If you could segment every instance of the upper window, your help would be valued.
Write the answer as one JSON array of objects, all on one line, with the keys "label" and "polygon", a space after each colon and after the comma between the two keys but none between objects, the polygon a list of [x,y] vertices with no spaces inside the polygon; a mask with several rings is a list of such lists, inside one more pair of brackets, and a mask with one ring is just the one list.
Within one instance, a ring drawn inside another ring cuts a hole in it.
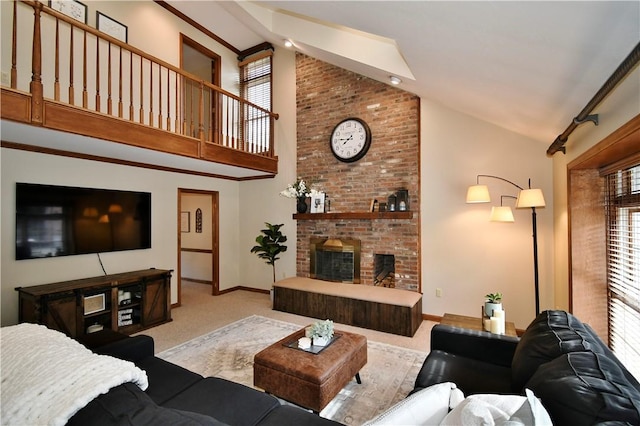
[{"label": "upper window", "polygon": [[269,113],[272,109],[272,51],[267,51],[247,59],[240,63],[240,85],[241,97],[257,106],[248,105],[241,111],[243,138],[248,145],[249,151],[255,153],[268,152],[271,129]]}]

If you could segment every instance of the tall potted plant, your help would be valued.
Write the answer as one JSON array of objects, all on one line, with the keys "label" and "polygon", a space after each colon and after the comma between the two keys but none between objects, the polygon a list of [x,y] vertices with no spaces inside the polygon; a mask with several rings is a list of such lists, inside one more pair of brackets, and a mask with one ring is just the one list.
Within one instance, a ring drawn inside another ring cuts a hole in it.
[{"label": "tall potted plant", "polygon": [[258,245],[254,246],[251,250],[252,253],[257,253],[258,257],[265,260],[267,264],[271,265],[273,269],[273,283],[276,279],[275,266],[275,262],[279,259],[278,255],[287,250],[287,246],[282,244],[287,241],[287,237],[279,230],[284,225],[282,224],[273,225],[265,222],[267,229],[262,229],[261,234],[257,236],[255,240]]}]

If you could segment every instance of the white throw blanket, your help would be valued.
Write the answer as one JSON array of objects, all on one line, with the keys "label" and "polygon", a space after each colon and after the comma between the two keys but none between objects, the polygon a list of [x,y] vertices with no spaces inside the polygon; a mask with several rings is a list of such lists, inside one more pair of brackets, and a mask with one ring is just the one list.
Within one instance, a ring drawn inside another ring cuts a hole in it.
[{"label": "white throw blanket", "polygon": [[99,395],[108,392],[111,388],[127,382],[133,382],[144,390],[148,385],[146,373],[130,362],[108,356],[96,355],[76,341],[59,332],[51,330],[41,325],[24,323],[19,325],[0,328],[1,372],[1,421],[2,425],[63,425],[78,411]]}]

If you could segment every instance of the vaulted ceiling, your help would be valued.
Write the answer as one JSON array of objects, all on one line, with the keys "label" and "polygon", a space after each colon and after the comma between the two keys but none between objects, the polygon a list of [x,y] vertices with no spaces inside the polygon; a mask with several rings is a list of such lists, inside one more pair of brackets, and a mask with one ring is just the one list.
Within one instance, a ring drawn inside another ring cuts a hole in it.
[{"label": "vaulted ceiling", "polygon": [[548,145],[567,127],[640,40],[640,1],[293,1],[261,1],[255,2],[168,0],[170,4],[241,51],[268,40],[278,48],[284,48],[284,39],[291,40],[298,51],[388,84],[391,74],[403,80],[398,87],[451,108],[524,135]]}]

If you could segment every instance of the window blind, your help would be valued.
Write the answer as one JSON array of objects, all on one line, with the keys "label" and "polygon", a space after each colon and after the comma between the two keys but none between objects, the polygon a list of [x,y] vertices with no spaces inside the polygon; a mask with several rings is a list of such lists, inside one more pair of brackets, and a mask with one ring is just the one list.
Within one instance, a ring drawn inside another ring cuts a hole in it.
[{"label": "window blind", "polygon": [[271,101],[271,54],[266,55],[252,60],[250,59],[241,64],[241,88],[243,97],[253,103],[267,110],[271,110],[272,106]]},{"label": "window blind", "polygon": [[[248,59],[240,64],[240,88],[242,97],[252,103],[268,111],[272,111],[272,57],[271,52],[266,52],[253,58]],[[251,152],[258,152],[268,149],[269,134],[271,130],[269,116],[263,110],[251,107],[247,107],[242,111],[243,131],[243,138],[248,142]]]},{"label": "window blind", "polygon": [[608,304],[609,324],[609,339],[612,350],[634,376],[640,378],[640,165],[635,166],[606,175],[606,185],[605,189],[607,221],[607,275],[609,298]]}]

